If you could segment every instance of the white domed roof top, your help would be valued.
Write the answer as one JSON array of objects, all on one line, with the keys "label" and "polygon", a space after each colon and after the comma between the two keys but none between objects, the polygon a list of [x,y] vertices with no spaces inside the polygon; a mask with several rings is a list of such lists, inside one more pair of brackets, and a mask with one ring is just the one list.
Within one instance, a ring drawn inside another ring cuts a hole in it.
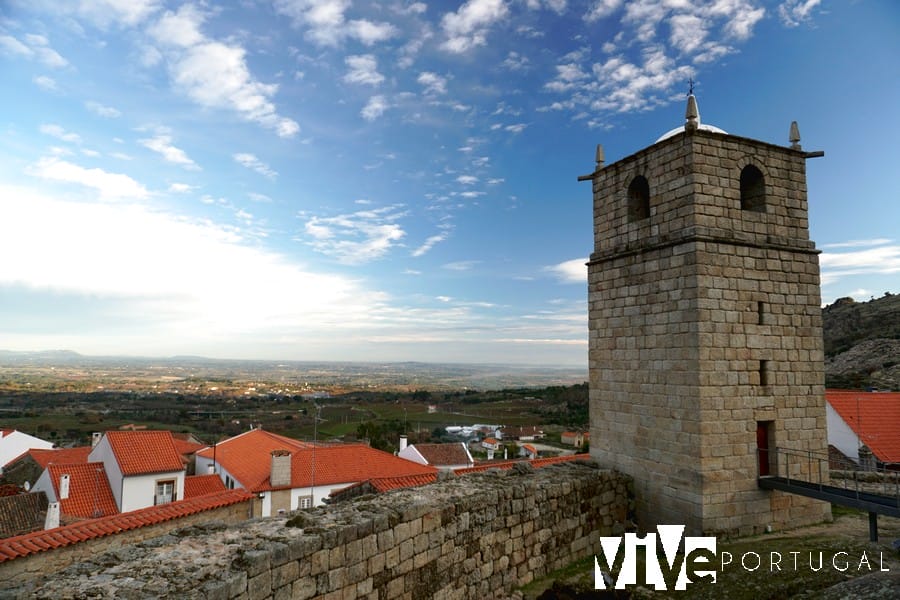
[{"label": "white domed roof top", "polygon": [[701,123],[699,111],[696,99],[693,93],[689,93],[688,98],[685,116],[686,121],[684,125],[673,129],[665,133],[656,140],[656,143],[673,136],[683,131],[696,131],[697,129],[718,133],[727,134],[727,132],[715,126]]}]

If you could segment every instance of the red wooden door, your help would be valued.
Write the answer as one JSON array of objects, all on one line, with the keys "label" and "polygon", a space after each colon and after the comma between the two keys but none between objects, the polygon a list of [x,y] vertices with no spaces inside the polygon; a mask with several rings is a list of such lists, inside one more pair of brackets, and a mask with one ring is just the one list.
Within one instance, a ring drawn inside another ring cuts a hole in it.
[{"label": "red wooden door", "polygon": [[758,476],[767,476],[770,474],[769,463],[769,430],[768,423],[760,421],[757,425],[757,443],[758,465]]}]

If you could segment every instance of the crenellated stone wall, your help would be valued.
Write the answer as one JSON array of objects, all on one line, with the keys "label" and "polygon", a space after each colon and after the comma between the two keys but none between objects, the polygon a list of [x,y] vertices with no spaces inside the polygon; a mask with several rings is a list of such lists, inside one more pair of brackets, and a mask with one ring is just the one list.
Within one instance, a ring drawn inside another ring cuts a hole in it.
[{"label": "crenellated stone wall", "polygon": [[631,509],[631,480],[620,473],[599,469],[595,463],[581,461],[534,469],[526,468],[475,474],[377,496],[367,496],[291,516],[261,519],[234,526],[211,524],[188,529],[101,555],[51,576],[40,577],[0,593],[0,598],[25,596],[39,598],[139,598],[162,597],[222,599],[243,598],[403,599],[496,597],[599,550],[599,537],[622,533]]}]

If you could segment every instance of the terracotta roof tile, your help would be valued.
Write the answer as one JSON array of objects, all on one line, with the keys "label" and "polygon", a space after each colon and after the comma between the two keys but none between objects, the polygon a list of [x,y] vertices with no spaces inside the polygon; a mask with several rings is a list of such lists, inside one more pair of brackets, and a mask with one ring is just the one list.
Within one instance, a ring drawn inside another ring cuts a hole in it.
[{"label": "terracotta roof tile", "polygon": [[46,468],[49,463],[67,464],[82,463],[87,463],[89,454],[92,449],[91,445],[72,448],[40,449],[32,449],[27,452],[38,465],[42,468]]},{"label": "terracotta roof tile", "polygon": [[441,466],[448,466],[469,464],[471,461],[463,443],[428,443],[424,444],[414,444],[414,448],[427,460],[430,465]]},{"label": "terracotta roof tile", "polygon": [[185,476],[184,483],[184,498],[191,498],[217,492],[226,490],[224,483],[218,475],[212,474],[206,475]]},{"label": "terracotta roof tile", "polygon": [[513,465],[520,462],[526,462],[537,468],[559,463],[580,460],[590,460],[590,454],[581,454],[567,455],[529,460],[525,459],[482,463],[470,468],[457,469],[452,472],[458,475],[464,475],[470,473],[481,472],[493,469],[500,469],[504,470],[512,468]]},{"label": "terracotta roof tile", "polygon": [[900,392],[866,392],[860,391],[826,390],[826,398],[828,402],[860,439],[862,443],[866,444],[879,461],[887,463],[900,463]]},{"label": "terracotta roof tile", "polygon": [[236,489],[206,495],[110,516],[78,522],[55,529],[30,533],[0,541],[0,563],[48,549],[66,546],[83,541],[159,523],[250,500],[254,497],[246,491]]},{"label": "terracotta roof tile", "polygon": [[117,505],[111,491],[103,463],[92,463],[60,464],[52,463],[47,466],[56,497],[60,498],[60,477],[64,474],[69,474],[69,495],[67,499],[59,499],[61,516],[84,518],[90,518],[115,514],[119,512]]},{"label": "terracotta roof tile", "polygon": [[206,447],[207,445],[176,438],[173,433],[173,442],[178,453],[183,456],[192,454]]},{"label": "terracotta roof tile", "polygon": [[105,435],[111,447],[124,476],[175,471],[181,471],[183,467],[180,454],[177,452],[171,432],[167,431],[108,431]]},{"label": "terracotta roof tile", "polygon": [[[370,447],[364,444],[342,444],[338,445],[316,447],[314,452],[312,448],[294,451],[291,458],[292,488],[304,488],[313,485],[325,485],[383,478],[410,477],[422,475],[436,475],[437,469],[431,466],[419,464]],[[271,463],[265,462],[266,475],[262,483],[250,491],[261,491],[272,489],[267,478]],[[313,464],[316,471],[313,477]]]},{"label": "terracotta roof tile", "polygon": [[286,449],[291,451],[311,447],[311,444],[276,434],[260,429],[254,429],[219,443],[215,447],[208,447],[198,452],[198,456],[211,459],[215,456],[216,461],[221,465],[238,481],[248,489],[254,489],[267,480],[271,469],[271,451]]}]

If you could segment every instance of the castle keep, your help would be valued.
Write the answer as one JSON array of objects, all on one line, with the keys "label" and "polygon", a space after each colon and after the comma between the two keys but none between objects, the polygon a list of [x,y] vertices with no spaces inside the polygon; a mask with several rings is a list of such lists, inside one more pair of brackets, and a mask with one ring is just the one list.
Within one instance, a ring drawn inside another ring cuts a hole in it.
[{"label": "castle keep", "polygon": [[827,453],[818,252],[809,237],[805,159],[820,154],[801,151],[796,125],[792,126],[790,148],[732,135],[700,122],[695,97],[690,95],[685,126],[669,132],[651,146],[605,167],[600,146],[595,173],[579,178],[593,182],[594,248],[588,264],[591,453],[604,467],[613,467],[635,478],[638,522],[644,531],[658,524],[686,524],[688,533],[747,533],[826,520],[830,514],[827,503],[757,488],[757,475],[774,471],[775,447]]}]

